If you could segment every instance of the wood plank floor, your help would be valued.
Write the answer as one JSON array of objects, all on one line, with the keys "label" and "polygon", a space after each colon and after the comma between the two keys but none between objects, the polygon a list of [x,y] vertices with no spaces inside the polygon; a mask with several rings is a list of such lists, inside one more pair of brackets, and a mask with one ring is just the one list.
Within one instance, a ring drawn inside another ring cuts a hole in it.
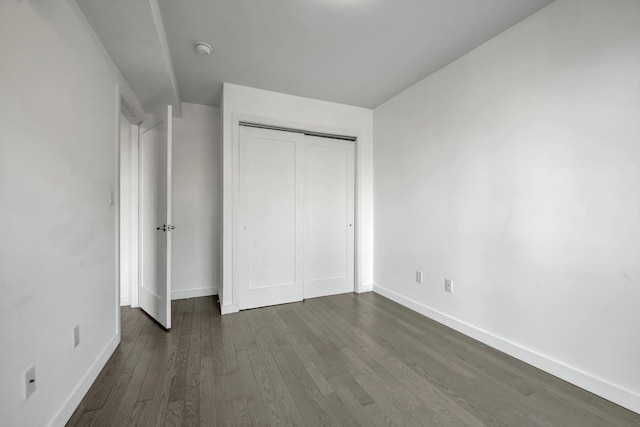
[{"label": "wood plank floor", "polygon": [[237,425],[344,426],[640,426],[640,416],[460,334],[374,293],[341,295],[308,300],[304,302],[252,310],[221,317],[215,296],[175,301],[172,306],[174,328],[169,332],[163,331],[138,309],[122,308],[122,341],[69,421],[68,426],[233,426]]}]

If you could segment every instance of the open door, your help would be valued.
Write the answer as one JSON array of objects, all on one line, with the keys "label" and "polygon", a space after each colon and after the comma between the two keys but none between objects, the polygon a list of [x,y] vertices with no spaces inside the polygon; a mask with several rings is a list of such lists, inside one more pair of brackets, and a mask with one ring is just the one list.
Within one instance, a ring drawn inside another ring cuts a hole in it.
[{"label": "open door", "polygon": [[159,323],[167,329],[171,329],[171,230],[175,227],[171,226],[171,162],[172,140],[172,106],[168,105],[160,121],[142,132],[139,144],[140,149],[139,162],[140,223],[141,237],[140,257],[139,306]]}]

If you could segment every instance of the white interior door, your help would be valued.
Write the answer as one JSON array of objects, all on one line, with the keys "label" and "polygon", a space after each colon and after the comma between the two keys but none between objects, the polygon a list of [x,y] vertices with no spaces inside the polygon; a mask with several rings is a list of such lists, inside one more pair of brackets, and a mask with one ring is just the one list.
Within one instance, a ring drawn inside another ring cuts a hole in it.
[{"label": "white interior door", "polygon": [[305,150],[304,225],[305,242],[304,265],[304,298],[310,298],[354,291],[354,165],[355,143],[350,141],[311,136],[305,136]]},{"label": "white interior door", "polygon": [[302,177],[303,134],[246,127],[240,127],[238,201],[238,255],[239,309],[245,309],[303,300],[303,288]]},{"label": "white interior door", "polygon": [[172,106],[167,106],[161,121],[143,132],[139,145],[140,149],[139,164],[140,205],[141,221],[140,227],[141,233],[141,276],[139,284],[139,306],[152,317],[167,329],[171,328],[171,188],[172,112]]}]

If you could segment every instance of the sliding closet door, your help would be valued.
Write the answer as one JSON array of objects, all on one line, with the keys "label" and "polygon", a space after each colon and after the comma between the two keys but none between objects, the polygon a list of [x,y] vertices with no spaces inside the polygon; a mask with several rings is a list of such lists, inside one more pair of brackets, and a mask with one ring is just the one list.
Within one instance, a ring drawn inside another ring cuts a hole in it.
[{"label": "sliding closet door", "polygon": [[350,141],[310,136],[305,136],[305,167],[304,212],[305,245],[304,262],[304,298],[310,298],[354,291],[354,165],[355,143]]},{"label": "sliding closet door", "polygon": [[302,192],[303,182],[302,169],[304,142],[304,134],[246,127],[242,126],[240,130],[239,153],[238,223],[235,229],[238,234],[238,251],[239,309],[245,309],[303,300],[303,253]]}]

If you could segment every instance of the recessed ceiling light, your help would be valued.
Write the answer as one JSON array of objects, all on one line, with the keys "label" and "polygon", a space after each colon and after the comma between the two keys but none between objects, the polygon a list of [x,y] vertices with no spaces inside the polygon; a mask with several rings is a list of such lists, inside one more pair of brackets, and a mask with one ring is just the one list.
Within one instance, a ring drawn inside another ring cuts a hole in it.
[{"label": "recessed ceiling light", "polygon": [[197,41],[194,45],[196,52],[202,55],[207,55],[211,53],[213,49],[212,45],[206,42],[202,41]]}]

